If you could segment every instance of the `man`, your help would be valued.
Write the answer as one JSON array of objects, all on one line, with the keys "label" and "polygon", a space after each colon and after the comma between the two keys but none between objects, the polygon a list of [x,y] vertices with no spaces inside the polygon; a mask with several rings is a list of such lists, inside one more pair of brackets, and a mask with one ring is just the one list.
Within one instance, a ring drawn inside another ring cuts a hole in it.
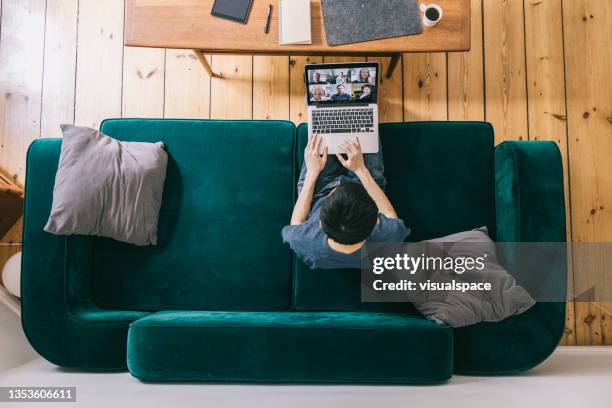
[{"label": "man", "polygon": [[311,84],[325,84],[325,82],[321,81],[321,77],[320,73],[316,72],[313,75],[313,82],[312,80]]},{"label": "man", "polygon": [[351,100],[351,95],[346,93],[344,93],[345,89],[344,85],[338,85],[337,88],[337,93],[333,95],[332,94],[331,100],[334,102],[340,102],[338,101],[346,102]]},{"label": "man", "polygon": [[313,88],[311,95],[310,101],[313,102],[321,102],[326,100],[325,97],[325,92],[323,88],[319,86]]},{"label": "man", "polygon": [[369,102],[372,100],[371,87],[372,86],[366,85],[362,88],[362,93],[359,98],[359,101],[362,102]]},{"label": "man", "polygon": [[338,76],[336,77],[335,82],[336,84],[341,85],[346,84],[346,78],[342,72],[339,72]]},{"label": "man", "polygon": [[339,154],[328,158],[327,147],[323,148],[323,155],[319,154],[323,141],[319,135],[310,138],[304,152],[304,161],[298,183],[298,196],[289,225],[283,228],[282,233],[283,241],[289,244],[301,260],[311,268],[361,268],[361,250],[366,242],[402,242],[410,232],[398,216],[383,190],[386,185],[381,149],[377,154],[363,154],[358,140],[347,140],[341,146],[347,157]]}]

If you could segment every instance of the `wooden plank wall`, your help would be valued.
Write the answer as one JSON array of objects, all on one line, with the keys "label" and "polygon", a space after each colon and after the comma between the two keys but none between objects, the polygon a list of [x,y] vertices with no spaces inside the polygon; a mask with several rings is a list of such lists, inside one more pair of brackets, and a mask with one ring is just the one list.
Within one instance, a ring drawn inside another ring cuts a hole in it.
[{"label": "wooden plank wall", "polygon": [[[568,239],[577,242],[612,242],[612,171],[611,104],[612,98],[610,49],[612,2],[596,0],[471,0],[472,49],[464,53],[405,54],[392,79],[383,79],[380,109],[382,121],[445,120],[487,120],[494,125],[497,143],[506,140],[553,140],[559,145],[564,162]],[[34,138],[60,135],[58,125],[64,122],[96,127],[106,117],[128,117],[282,119],[299,123],[307,120],[304,100],[303,67],[308,63],[360,60],[365,58],[237,56],[209,56],[213,69],[223,74],[225,79],[209,78],[191,51],[163,49],[137,49],[123,47],[124,0],[0,0],[0,167],[23,185],[26,148]],[[569,302],[566,335],[561,344],[612,344],[612,323],[609,315],[591,304]],[[1,242],[20,242],[19,224]],[[0,252],[0,264],[20,247],[4,247]],[[581,282],[580,269],[571,271],[568,286]],[[376,58],[386,67],[389,58]],[[611,303],[602,305],[610,311]]]},{"label": "wooden plank wall", "polygon": [[[567,123],[570,178],[571,223],[574,242],[612,242],[612,184],[610,180],[612,173],[612,161],[609,156],[612,151],[612,91],[610,75],[612,70],[610,46],[612,38],[612,2],[595,0],[569,0],[563,2],[564,50],[565,54]],[[612,332],[611,317],[593,305],[582,302],[575,303],[576,329],[576,340],[578,344],[612,344]],[[574,279],[579,282],[581,276],[580,271],[576,269]],[[605,309],[612,310],[612,303],[603,304]]]}]

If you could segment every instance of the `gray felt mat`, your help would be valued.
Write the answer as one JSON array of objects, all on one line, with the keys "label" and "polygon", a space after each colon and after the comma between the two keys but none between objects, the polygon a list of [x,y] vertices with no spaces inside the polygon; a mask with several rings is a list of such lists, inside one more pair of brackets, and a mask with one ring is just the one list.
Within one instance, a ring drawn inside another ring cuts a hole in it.
[{"label": "gray felt mat", "polygon": [[417,34],[422,32],[419,9],[416,0],[322,0],[322,8],[328,45],[337,45],[353,43],[385,38]]}]

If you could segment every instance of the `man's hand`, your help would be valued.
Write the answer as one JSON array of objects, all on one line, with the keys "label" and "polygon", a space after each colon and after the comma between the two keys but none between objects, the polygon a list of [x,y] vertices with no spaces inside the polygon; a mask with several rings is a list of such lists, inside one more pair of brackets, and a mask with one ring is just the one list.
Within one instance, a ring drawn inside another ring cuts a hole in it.
[{"label": "man's hand", "polygon": [[320,173],[324,168],[326,164],[328,155],[328,149],[326,145],[323,149],[323,155],[319,154],[322,142],[324,144],[320,135],[313,134],[309,139],[304,152],[304,159],[307,170],[302,189],[299,195],[294,208],[291,219],[291,225],[299,225],[305,222],[309,213],[317,179]]},{"label": "man's hand", "polygon": [[340,163],[347,169],[358,175],[358,173],[365,171],[366,167],[364,163],[364,159],[362,149],[358,138],[354,140],[347,139],[344,143],[339,146],[342,150],[347,156],[347,160],[340,154],[336,154],[337,157]]},{"label": "man's hand", "polygon": [[[306,164],[308,174],[309,173],[318,176],[325,166],[327,161],[328,153],[328,149],[325,143],[320,135],[313,134],[309,139],[306,147],[304,153],[304,160]],[[324,146],[323,153],[322,156],[319,152],[322,143]]]},{"label": "man's hand", "polygon": [[348,158],[346,159],[340,154],[336,155],[341,164],[346,168],[354,173],[358,177],[368,194],[374,201],[380,213],[384,214],[387,218],[394,219],[398,218],[397,214],[388,198],[380,187],[378,186],[365,165],[363,154],[358,138],[354,141],[350,140],[345,141],[340,147],[346,154]]}]

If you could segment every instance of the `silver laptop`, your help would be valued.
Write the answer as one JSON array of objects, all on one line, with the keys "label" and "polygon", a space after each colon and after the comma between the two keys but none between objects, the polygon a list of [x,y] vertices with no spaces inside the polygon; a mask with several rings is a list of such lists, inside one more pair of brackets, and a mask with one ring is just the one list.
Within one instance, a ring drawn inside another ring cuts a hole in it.
[{"label": "silver laptop", "polygon": [[309,136],[314,133],[322,136],[328,147],[329,154],[341,153],[339,146],[346,140],[358,137],[364,153],[377,153],[379,148],[378,117],[378,108],[377,103],[379,66],[378,62],[365,62],[361,63],[311,64],[305,65],[305,77],[307,93],[308,113],[308,124]]}]

